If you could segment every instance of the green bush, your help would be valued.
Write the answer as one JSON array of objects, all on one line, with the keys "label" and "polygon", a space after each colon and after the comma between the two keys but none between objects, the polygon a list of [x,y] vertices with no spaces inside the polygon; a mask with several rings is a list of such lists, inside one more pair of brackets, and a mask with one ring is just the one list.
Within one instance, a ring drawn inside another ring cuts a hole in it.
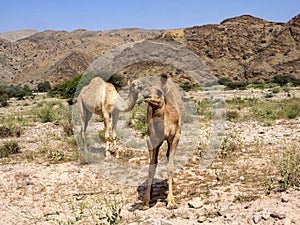
[{"label": "green bush", "polygon": [[0,145],[0,158],[7,157],[12,154],[15,154],[20,152],[20,148],[17,142],[15,141],[7,141],[9,142],[5,142],[1,147]]},{"label": "green bush", "polygon": [[68,98],[74,98],[77,87],[82,77],[82,75],[80,74],[68,80],[65,80],[61,83],[55,86],[48,94],[51,97],[58,97],[67,99]]},{"label": "green bush", "polygon": [[11,85],[12,86],[6,86],[0,85],[0,106],[7,106],[8,103],[7,102],[9,98],[16,98],[19,100],[23,99],[26,96],[31,96],[32,94],[32,92],[28,86],[26,84],[24,87],[18,86],[20,85],[15,86]]},{"label": "green bush", "polygon": [[273,93],[275,94],[280,92],[280,87],[274,87],[272,90]]},{"label": "green bush", "polygon": [[300,84],[300,78],[296,78],[292,80],[292,82],[295,86],[299,86]]},{"label": "green bush", "polygon": [[73,135],[72,112],[71,107],[62,104],[62,102],[58,101],[43,101],[38,103],[36,107],[37,108],[32,109],[32,114],[35,115],[37,120],[43,123],[49,122],[53,122],[56,126],[57,125],[61,126],[63,130],[65,135],[69,137]]},{"label": "green bush", "polygon": [[299,115],[300,117],[300,103],[298,102],[299,103],[295,102],[292,102],[289,108],[288,106],[285,110],[285,113],[286,117],[290,119],[294,119],[298,117]]},{"label": "green bush", "polygon": [[5,93],[6,94],[0,94],[0,107],[4,107],[8,105],[9,95]]},{"label": "green bush", "polygon": [[147,105],[141,100],[137,102],[135,106],[131,112],[131,124],[130,124],[132,128],[140,132],[142,137],[146,135],[147,126],[146,115],[147,109]]},{"label": "green bush", "polygon": [[297,147],[293,148],[295,149],[290,149],[282,154],[282,156],[276,163],[279,173],[281,179],[280,180],[280,185],[281,189],[285,190],[290,186],[294,187],[292,186],[300,187],[300,152],[296,149]]},{"label": "green bush", "polygon": [[114,225],[120,223],[122,219],[121,212],[121,208],[122,210],[121,206],[115,203],[114,202],[111,206],[109,214],[107,211],[106,215],[106,219],[107,221],[110,225]]},{"label": "green bush", "polygon": [[226,85],[226,84],[231,82],[231,80],[229,78],[225,77],[221,77],[218,81],[219,84],[222,85]]},{"label": "green bush", "polygon": [[72,120],[72,112],[71,108],[65,108],[62,113],[64,113],[60,116],[62,116],[62,118],[59,123],[62,127],[65,134],[65,135],[69,137],[73,135],[74,134]]},{"label": "green bush", "polygon": [[37,87],[38,92],[47,92],[51,90],[51,86],[49,81],[46,81],[39,83]]},{"label": "green bush", "polygon": [[280,101],[258,102],[251,108],[251,110],[254,116],[254,118],[268,125],[270,125],[277,119],[292,119],[297,118],[300,114],[300,99],[298,98],[293,98],[289,99]]},{"label": "green bush", "polygon": [[226,114],[226,119],[230,121],[236,121],[239,117],[238,111],[234,110],[234,112],[232,109],[231,111],[227,111]]},{"label": "green bush", "polygon": [[229,133],[223,140],[219,154],[219,157],[224,158],[228,157],[234,153],[240,150],[242,146],[242,142],[240,136],[240,134],[236,132],[232,132],[234,133]]},{"label": "green bush", "polygon": [[189,82],[185,82],[179,86],[185,91],[187,92],[190,91],[198,89],[196,88],[198,87],[194,85]]},{"label": "green bush", "polygon": [[249,84],[246,82],[231,82],[224,84],[230,89],[238,89],[243,90],[247,88],[245,87]]},{"label": "green bush", "polygon": [[117,90],[124,86],[126,86],[127,82],[126,84],[126,80],[125,77],[118,74],[114,74],[106,81],[110,83],[111,83],[115,86]]},{"label": "green bush", "polygon": [[227,100],[226,101],[227,104],[240,105],[242,105],[246,103],[246,100],[241,98],[242,97],[234,97],[234,98]]},{"label": "green bush", "polygon": [[49,122],[53,122],[54,120],[54,111],[52,107],[48,105],[45,106],[39,109],[37,113],[38,117],[41,121],[43,123]]},{"label": "green bush", "polygon": [[20,137],[23,131],[21,127],[13,125],[4,125],[0,126],[0,138],[11,137]]},{"label": "green bush", "polygon": [[279,84],[281,86],[283,86],[291,82],[296,79],[293,75],[285,74],[281,74],[283,75],[276,75],[273,77],[273,81],[272,82]]},{"label": "green bush", "polygon": [[42,101],[44,102],[40,102],[37,106],[37,108],[33,109],[33,112],[42,123],[51,122],[57,123],[57,125],[60,121],[65,119],[64,115],[67,109],[63,106],[61,102],[57,101]]}]

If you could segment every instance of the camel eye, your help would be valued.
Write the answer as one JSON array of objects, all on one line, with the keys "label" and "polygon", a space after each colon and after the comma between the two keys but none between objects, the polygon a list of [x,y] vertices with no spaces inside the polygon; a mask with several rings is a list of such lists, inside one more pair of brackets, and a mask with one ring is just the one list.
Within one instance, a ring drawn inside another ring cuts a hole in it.
[{"label": "camel eye", "polygon": [[163,95],[163,94],[162,90],[158,89],[156,92],[157,95],[160,99]]}]

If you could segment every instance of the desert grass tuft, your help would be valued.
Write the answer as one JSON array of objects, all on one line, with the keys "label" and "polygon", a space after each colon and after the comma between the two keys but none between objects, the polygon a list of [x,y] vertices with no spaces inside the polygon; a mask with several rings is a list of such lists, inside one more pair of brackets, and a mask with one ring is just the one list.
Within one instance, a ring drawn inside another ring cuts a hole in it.
[{"label": "desert grass tuft", "polygon": [[0,158],[8,157],[10,155],[20,153],[20,148],[17,142],[15,141],[6,141],[8,142],[4,142],[4,144],[0,146]]}]

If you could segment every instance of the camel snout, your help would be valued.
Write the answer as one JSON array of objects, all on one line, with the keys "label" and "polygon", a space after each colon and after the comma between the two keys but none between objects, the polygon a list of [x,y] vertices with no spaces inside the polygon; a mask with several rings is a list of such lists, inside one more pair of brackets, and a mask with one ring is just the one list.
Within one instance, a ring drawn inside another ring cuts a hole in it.
[{"label": "camel snout", "polygon": [[138,85],[137,90],[142,91],[143,89],[143,84],[142,83]]},{"label": "camel snout", "polygon": [[150,97],[151,93],[149,87],[145,87],[147,88],[144,88],[142,93],[141,93],[143,98],[146,99]]}]

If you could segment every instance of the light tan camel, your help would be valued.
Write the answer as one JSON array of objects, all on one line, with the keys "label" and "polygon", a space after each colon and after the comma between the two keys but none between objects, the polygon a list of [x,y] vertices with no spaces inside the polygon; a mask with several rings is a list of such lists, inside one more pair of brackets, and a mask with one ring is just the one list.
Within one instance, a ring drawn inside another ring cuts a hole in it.
[{"label": "light tan camel", "polygon": [[110,116],[112,119],[112,133],[113,145],[116,146],[116,129],[120,111],[125,112],[130,111],[134,106],[138,98],[138,94],[142,89],[142,84],[140,80],[135,80],[129,84],[130,90],[127,98],[123,99],[118,93],[115,88],[111,83],[105,82],[101,77],[94,77],[87,86],[83,87],[77,99],[81,123],[81,135],[83,142],[85,151],[87,151],[86,134],[86,130],[90,119],[93,113],[103,116],[105,129],[106,153],[110,150],[109,129],[109,124]]},{"label": "light tan camel", "polygon": [[158,154],[159,150],[165,139],[168,145],[167,156],[168,162],[167,166],[168,174],[168,193],[167,200],[168,202],[167,207],[168,209],[177,208],[174,198],[172,188],[174,169],[174,153],[180,139],[181,133],[182,119],[184,112],[184,107],[181,94],[169,76],[163,74],[160,80],[160,84],[151,88],[143,94],[145,100],[148,104],[147,109],[147,123],[148,123],[146,139],[150,157],[147,187],[142,206],[143,209],[148,209],[149,207],[151,188],[158,162]]}]

